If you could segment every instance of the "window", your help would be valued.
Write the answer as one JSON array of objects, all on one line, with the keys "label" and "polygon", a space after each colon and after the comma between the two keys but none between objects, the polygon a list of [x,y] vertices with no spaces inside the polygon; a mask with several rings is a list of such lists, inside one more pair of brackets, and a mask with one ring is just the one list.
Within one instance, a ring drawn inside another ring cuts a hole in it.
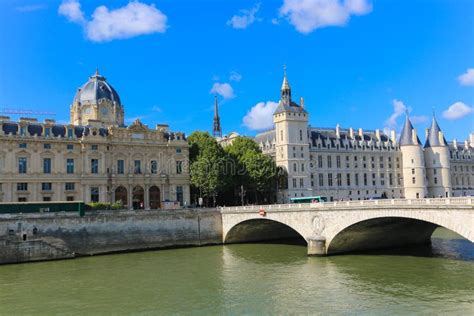
[{"label": "window", "polygon": [[393,184],[393,174],[390,173],[389,176],[389,185],[392,186]]},{"label": "window", "polygon": [[436,175],[437,175],[437,169],[433,169],[433,174]]},{"label": "window", "polygon": [[27,148],[27,144],[25,143],[20,143],[19,146],[19,148]]},{"label": "window", "polygon": [[293,184],[293,188],[296,188],[297,184],[296,179],[292,179]]},{"label": "window", "polygon": [[91,149],[94,151],[97,151],[98,149],[98,145],[94,144],[95,145],[91,145]]},{"label": "window", "polygon": [[152,160],[150,164],[150,169],[152,170],[150,170],[152,174],[157,174],[158,168],[158,164],[156,160]]},{"label": "window", "polygon": [[90,195],[91,202],[99,202],[99,187],[91,187],[90,191],[91,193],[91,197]]},{"label": "window", "polygon": [[324,186],[324,181],[323,174],[319,174],[319,186],[322,187]]},{"label": "window", "polygon": [[176,161],[176,173],[178,174],[182,174],[182,161]]},{"label": "window", "polygon": [[300,141],[304,140],[303,139],[303,135],[302,130],[299,131]]},{"label": "window", "polygon": [[51,132],[51,128],[47,127],[46,129],[45,127],[44,136],[46,137],[50,137]]},{"label": "window", "polygon": [[27,172],[27,158],[25,157],[20,157],[19,160],[19,173],[22,174],[26,174]]},{"label": "window", "polygon": [[67,137],[69,138],[73,138],[73,129],[71,128],[70,127],[67,131]]},{"label": "window", "polygon": [[293,172],[297,172],[297,165],[295,162],[293,165]]},{"label": "window", "polygon": [[42,191],[51,191],[52,189],[52,183],[42,183]]},{"label": "window", "polygon": [[117,160],[117,174],[124,174],[124,160]]},{"label": "window", "polygon": [[338,173],[337,176],[337,186],[342,186],[342,177],[341,173]]},{"label": "window", "polygon": [[51,149],[51,144],[47,143],[43,145],[43,148],[46,149]]},{"label": "window", "polygon": [[337,168],[341,168],[341,161],[340,156],[336,156],[336,166]]},{"label": "window", "polygon": [[304,163],[302,163],[301,166],[301,172],[304,172],[305,171],[304,167]]},{"label": "window", "polygon": [[67,191],[71,191],[75,190],[75,183],[71,182],[67,182],[69,183],[65,183],[65,190]]},{"label": "window", "polygon": [[141,161],[139,160],[134,160],[134,173],[137,174],[141,174]]},{"label": "window", "polygon": [[304,179],[302,178],[301,177],[299,183],[300,181],[300,188],[303,188],[304,186]]},{"label": "window", "polygon": [[66,201],[74,201],[74,196],[67,196],[66,199]]},{"label": "window", "polygon": [[176,189],[176,200],[181,204],[179,205],[183,205],[183,187],[181,186],[177,186]]},{"label": "window", "polygon": [[327,158],[327,162],[328,168],[332,168],[332,163],[331,156],[328,156]]},{"label": "window", "polygon": [[318,168],[322,168],[323,166],[323,160],[322,156],[319,155],[318,158]]},{"label": "window", "polygon": [[399,172],[397,175],[397,185],[400,186],[401,184],[401,175]]},{"label": "window", "polygon": [[73,174],[74,172],[74,159],[70,158],[68,158],[66,162],[66,170],[67,174]]},{"label": "window", "polygon": [[414,177],[412,177],[412,184],[415,184],[416,182],[416,178]]},{"label": "window", "polygon": [[367,186],[367,174],[364,174],[363,178],[364,184],[364,186]]},{"label": "window", "polygon": [[434,184],[435,184],[439,183],[437,181],[437,177],[434,177]]},{"label": "window", "polygon": [[355,185],[358,186],[359,184],[359,175],[357,172],[355,175]]},{"label": "window", "polygon": [[412,173],[414,176],[415,173],[415,169],[412,169]]},{"label": "window", "polygon": [[94,174],[98,174],[99,170],[99,160],[97,159],[91,159],[91,173]]},{"label": "window", "polygon": [[283,141],[283,131],[280,131],[280,140]]},{"label": "window", "polygon": [[74,145],[72,144],[67,144],[67,150],[73,150],[74,149]]},{"label": "window", "polygon": [[182,149],[180,148],[176,148],[176,153],[178,153],[178,154],[182,152]]},{"label": "window", "polygon": [[18,200],[18,202],[27,202],[27,198],[23,197],[19,197]]},{"label": "window", "polygon": [[385,184],[385,176],[384,178],[385,174],[382,174],[380,175],[381,179],[380,181],[382,186],[386,185]]},{"label": "window", "polygon": [[26,132],[26,127],[22,126],[20,128],[20,134],[21,136],[25,136]]},{"label": "window", "polygon": [[329,173],[328,176],[328,186],[331,187],[333,186],[333,182],[332,173]]},{"label": "window", "polygon": [[349,172],[347,175],[346,173],[346,180],[347,186],[350,186],[351,184],[350,178],[351,179]]},{"label": "window", "polygon": [[43,161],[43,173],[48,174],[52,173],[51,172],[51,158],[44,158]]},{"label": "window", "polygon": [[28,189],[28,183],[17,183],[17,191],[27,191]]},{"label": "window", "polygon": [[47,196],[45,196],[44,198],[43,196],[43,201],[46,202],[47,202],[51,201],[51,197]]}]

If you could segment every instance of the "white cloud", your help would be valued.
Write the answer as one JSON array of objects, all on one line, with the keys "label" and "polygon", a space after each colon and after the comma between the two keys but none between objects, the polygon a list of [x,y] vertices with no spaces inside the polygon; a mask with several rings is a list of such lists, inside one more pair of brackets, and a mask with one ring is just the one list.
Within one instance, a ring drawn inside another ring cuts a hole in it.
[{"label": "white cloud", "polygon": [[421,115],[419,116],[411,116],[410,119],[413,124],[417,124],[424,123],[428,122],[429,118],[427,116]]},{"label": "white cloud", "polygon": [[296,30],[302,33],[310,33],[316,29],[331,26],[342,26],[346,25],[352,15],[365,15],[372,11],[372,6],[369,0],[284,0],[284,4],[280,9],[280,15],[286,17],[293,26],[295,26]]},{"label": "white cloud", "polygon": [[474,68],[468,68],[466,72],[467,73],[461,74],[463,75],[458,76],[458,81],[459,81],[461,85],[470,86],[474,86]]},{"label": "white cloud", "polygon": [[404,113],[409,109],[407,107],[402,101],[395,99],[392,101],[393,107],[393,112],[389,118],[384,122],[384,131],[387,135],[391,130],[396,130],[397,128],[397,119]]},{"label": "white cloud", "polygon": [[154,105],[151,110],[154,112],[159,113],[163,112],[162,111],[162,110],[159,106],[155,105]]},{"label": "white cloud", "polygon": [[450,120],[456,120],[468,115],[472,113],[474,113],[474,107],[467,105],[462,102],[457,102],[453,104],[452,104],[448,109],[444,111],[442,115],[445,119]]},{"label": "white cloud", "polygon": [[229,80],[231,81],[240,82],[242,78],[242,75],[239,73],[235,71],[231,71],[230,73]]},{"label": "white cloud", "polygon": [[255,16],[257,12],[258,12],[260,7],[260,3],[256,3],[254,7],[249,10],[241,10],[239,11],[239,15],[234,15],[231,19],[227,21],[227,25],[231,26],[236,29],[244,29],[255,22],[257,19]]},{"label": "white cloud", "polygon": [[100,6],[95,9],[90,20],[86,19],[80,5],[79,0],[65,0],[59,7],[58,13],[65,16],[70,21],[82,25],[88,39],[98,42],[109,41],[116,39],[122,39],[129,38],[145,34],[160,33],[164,33],[167,28],[167,16],[157,9],[154,4],[149,5],[136,1],[131,1],[125,6],[110,11],[106,6]]},{"label": "white cloud", "polygon": [[214,83],[210,91],[210,93],[217,94],[221,96],[225,99],[230,99],[235,97],[233,88],[232,87],[229,83]]},{"label": "white cloud", "polygon": [[81,9],[81,6],[78,0],[66,0],[61,3],[61,4],[58,9],[58,14],[61,15],[65,16],[70,22],[82,24],[86,21],[83,13]]},{"label": "white cloud", "polygon": [[270,101],[265,102],[260,102],[250,109],[247,113],[243,119],[243,125],[251,130],[261,130],[268,129],[273,127],[273,115],[278,105],[278,103]]},{"label": "white cloud", "polygon": [[20,12],[32,12],[44,9],[46,8],[46,5],[44,4],[36,4],[32,5],[28,5],[16,7],[16,10]]}]

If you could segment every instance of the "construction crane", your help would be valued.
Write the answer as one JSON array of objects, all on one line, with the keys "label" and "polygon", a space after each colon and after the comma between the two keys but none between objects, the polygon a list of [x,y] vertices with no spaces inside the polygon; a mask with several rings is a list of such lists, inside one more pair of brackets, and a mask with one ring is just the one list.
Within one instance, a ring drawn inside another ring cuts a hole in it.
[{"label": "construction crane", "polygon": [[3,108],[2,108],[0,108],[0,115],[19,115],[38,116],[56,116],[56,113],[52,112],[41,111],[37,111],[26,109]]}]

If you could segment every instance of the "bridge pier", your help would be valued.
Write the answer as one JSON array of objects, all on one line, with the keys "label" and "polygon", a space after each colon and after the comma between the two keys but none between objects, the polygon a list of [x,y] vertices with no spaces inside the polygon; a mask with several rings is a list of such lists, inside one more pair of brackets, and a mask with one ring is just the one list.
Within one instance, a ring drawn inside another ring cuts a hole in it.
[{"label": "bridge pier", "polygon": [[313,236],[308,238],[307,253],[308,256],[325,256],[327,255],[326,248],[326,238],[322,236]]}]

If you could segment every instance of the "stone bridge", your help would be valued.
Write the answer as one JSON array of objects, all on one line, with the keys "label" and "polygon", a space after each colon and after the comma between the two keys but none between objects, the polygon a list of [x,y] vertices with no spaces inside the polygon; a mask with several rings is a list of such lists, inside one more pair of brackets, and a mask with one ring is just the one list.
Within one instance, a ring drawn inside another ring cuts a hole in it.
[{"label": "stone bridge", "polygon": [[415,244],[430,244],[433,231],[438,227],[443,227],[456,233],[474,243],[474,197],[458,197],[442,199],[403,199],[381,200],[349,201],[319,203],[228,207],[221,208],[223,227],[223,243],[234,243],[294,238],[302,238],[307,242],[309,255],[324,255],[363,250],[387,248]]}]

